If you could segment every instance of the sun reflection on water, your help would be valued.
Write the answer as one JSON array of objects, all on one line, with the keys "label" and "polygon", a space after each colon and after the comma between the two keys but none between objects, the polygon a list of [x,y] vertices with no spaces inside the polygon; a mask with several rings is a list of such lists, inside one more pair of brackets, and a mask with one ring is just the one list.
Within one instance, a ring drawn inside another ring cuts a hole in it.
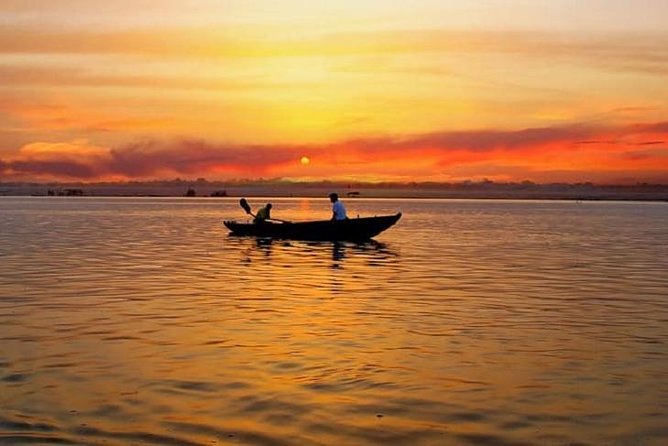
[{"label": "sun reflection on water", "polygon": [[[663,204],[599,203],[359,200],[349,206],[370,215],[401,209],[406,217],[375,240],[365,244],[274,240],[228,236],[220,220],[240,213],[237,200],[95,199],[77,201],[34,199],[0,201],[0,405],[0,442],[207,444],[214,442],[252,444],[513,444],[624,443],[663,444],[667,394],[663,385],[668,367],[665,291],[667,209]],[[276,200],[283,217],[292,219],[329,210],[325,200]]]}]

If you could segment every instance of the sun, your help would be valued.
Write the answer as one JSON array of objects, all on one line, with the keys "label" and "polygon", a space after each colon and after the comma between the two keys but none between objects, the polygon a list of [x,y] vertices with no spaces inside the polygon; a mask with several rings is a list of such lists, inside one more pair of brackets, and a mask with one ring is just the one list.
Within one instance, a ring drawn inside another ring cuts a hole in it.
[{"label": "sun", "polygon": [[303,165],[309,165],[311,161],[309,157],[305,156],[302,156],[300,159],[300,163]]}]

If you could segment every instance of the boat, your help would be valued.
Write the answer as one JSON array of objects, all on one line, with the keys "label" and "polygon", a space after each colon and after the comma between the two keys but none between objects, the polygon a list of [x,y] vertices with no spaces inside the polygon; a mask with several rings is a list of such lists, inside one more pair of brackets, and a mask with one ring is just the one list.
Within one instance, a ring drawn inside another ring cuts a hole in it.
[{"label": "boat", "polygon": [[400,218],[402,213],[391,215],[357,218],[341,220],[329,220],[294,222],[275,222],[269,221],[257,224],[253,223],[242,223],[234,221],[224,221],[224,225],[231,231],[231,235],[265,237],[281,239],[332,241],[364,241],[368,240],[394,225]]}]

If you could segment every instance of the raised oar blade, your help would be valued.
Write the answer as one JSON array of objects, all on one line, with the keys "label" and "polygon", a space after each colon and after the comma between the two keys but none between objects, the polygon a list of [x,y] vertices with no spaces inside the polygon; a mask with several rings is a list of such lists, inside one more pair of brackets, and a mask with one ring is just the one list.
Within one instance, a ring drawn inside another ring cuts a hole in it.
[{"label": "raised oar blade", "polygon": [[251,214],[251,208],[245,198],[241,198],[239,202],[241,207],[244,209],[247,214]]}]

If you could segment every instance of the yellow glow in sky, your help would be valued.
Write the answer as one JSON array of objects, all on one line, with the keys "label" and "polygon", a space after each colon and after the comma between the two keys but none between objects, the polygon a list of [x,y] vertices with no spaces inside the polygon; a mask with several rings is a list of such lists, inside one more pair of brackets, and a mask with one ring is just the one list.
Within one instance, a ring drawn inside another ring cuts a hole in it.
[{"label": "yellow glow in sky", "polygon": [[[177,1],[121,0],[110,3],[58,0],[35,2],[10,0],[0,3],[0,142],[0,174],[6,179],[140,179],[184,177],[302,177],[294,161],[306,153],[320,161],[308,169],[317,178],[432,180],[495,179],[549,181],[576,177],[604,181],[668,181],[665,118],[668,114],[668,37],[663,18],[668,15],[668,1],[577,1],[559,0],[384,1],[374,0],[327,2],[240,0],[209,0]],[[568,163],[575,151],[587,164]]]}]

